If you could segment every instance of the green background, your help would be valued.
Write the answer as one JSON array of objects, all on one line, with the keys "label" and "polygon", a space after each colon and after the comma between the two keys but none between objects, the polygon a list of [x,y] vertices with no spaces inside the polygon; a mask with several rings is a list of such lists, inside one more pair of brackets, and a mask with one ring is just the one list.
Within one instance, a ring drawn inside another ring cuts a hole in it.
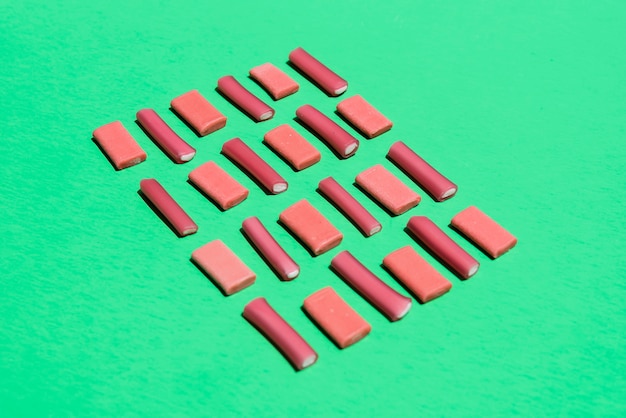
[{"label": "green background", "polygon": [[[622,1],[491,1],[199,2],[67,1],[56,7],[50,1],[0,1],[0,159],[1,292],[0,302],[0,416],[337,416],[490,416],[494,415],[605,416],[626,414],[624,222],[626,146],[626,3]],[[379,265],[384,255],[403,245],[418,245],[402,230],[411,215],[428,215],[482,263],[477,276],[462,282],[433,260],[433,265],[454,283],[451,292],[427,305],[416,304],[403,320],[391,324],[327,268],[337,251],[348,249],[393,288],[404,291]],[[395,122],[391,131],[373,140],[364,140],[355,157],[341,161],[293,120],[297,106],[309,103],[343,124],[333,112],[337,102],[358,92]],[[371,334],[356,345],[339,351],[299,309],[305,296],[329,284],[374,326]],[[319,362],[299,373],[240,315],[245,303],[262,295],[318,350]],[[340,247],[313,259],[276,221],[281,210],[305,196],[346,235]],[[227,298],[188,260],[195,248],[219,237],[259,275],[255,285]],[[359,171],[380,162],[424,196],[421,205],[394,219],[350,184]],[[517,248],[493,261],[446,226],[453,214],[475,204],[519,238]],[[389,146],[398,139],[407,143],[461,187],[453,199],[437,204],[384,158]],[[189,171],[207,160],[215,160],[251,190],[243,204],[222,213],[185,181]],[[238,231],[242,219],[256,214],[302,266],[302,275],[292,282],[280,282]],[[218,152],[223,142],[238,135],[290,181],[288,192],[268,197]],[[137,194],[140,178],[156,177],[199,224],[199,233],[180,240],[164,225]],[[318,180],[332,174],[383,222],[383,232],[366,239],[315,191]],[[148,153],[148,161],[117,173],[90,138],[94,128],[119,119]],[[282,123],[290,123],[321,150],[321,163],[296,173],[260,142],[264,132]],[[229,118],[225,129],[198,139],[169,109],[169,100],[195,87]],[[175,165],[135,125],[135,112],[145,107],[153,108],[199,151],[193,161]],[[340,98],[328,98],[286,64],[289,51],[302,45],[350,82],[348,91]],[[256,125],[215,92],[217,78],[230,73],[277,109],[276,118]],[[264,62],[274,63],[302,84],[294,95],[274,103],[247,75],[249,69]]]}]

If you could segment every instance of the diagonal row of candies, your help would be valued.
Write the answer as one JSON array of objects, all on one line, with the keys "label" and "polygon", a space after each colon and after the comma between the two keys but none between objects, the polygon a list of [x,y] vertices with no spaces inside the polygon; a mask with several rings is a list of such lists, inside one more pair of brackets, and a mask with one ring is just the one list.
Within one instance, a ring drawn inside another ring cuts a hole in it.
[{"label": "diagonal row of candies", "polygon": [[[354,344],[370,332],[371,326],[329,286],[307,297],[302,305],[308,314],[341,349]],[[332,259],[331,268],[358,293],[391,321],[399,320],[410,310],[412,300],[389,287],[345,249]],[[298,371],[316,362],[317,355],[304,339],[262,298],[256,298],[245,306],[244,317],[273,342]],[[383,259],[384,267],[421,302],[425,303],[449,291],[452,285],[409,245],[393,251]],[[316,257],[341,244],[343,235],[325,216],[303,198],[281,212],[278,220]],[[214,240],[195,250],[191,258],[227,296],[254,284],[257,275],[220,240]],[[406,226],[420,244],[460,278],[467,279],[477,272],[479,263],[427,217],[412,216]],[[399,215],[416,206],[422,198],[382,165],[378,164],[356,175],[355,184],[393,215]],[[516,245],[517,239],[474,205],[453,216],[450,225],[494,259]],[[387,157],[435,200],[442,201],[455,195],[458,187],[435,169],[404,143],[399,140],[390,147]],[[249,191],[212,160],[189,172],[189,180],[222,210],[228,210],[246,199]],[[288,182],[239,138],[233,138],[223,144],[221,152],[252,178],[269,194],[278,194],[288,190]],[[300,268],[256,216],[243,220],[242,230],[259,253],[283,281],[294,280],[300,273]],[[359,147],[359,140],[311,105],[303,105],[295,111],[297,118],[341,159],[353,156]],[[146,154],[118,120],[94,130],[94,139],[118,171],[146,160]],[[223,128],[227,118],[195,89],[171,100],[171,109],[201,137]],[[315,147],[286,123],[267,132],[263,140],[298,172],[320,161],[321,155]],[[382,225],[352,194],[330,176],[318,182],[318,190],[367,237],[381,231]],[[195,150],[173,131],[153,109],[142,109],[137,114],[137,120],[143,129],[175,163],[185,163],[195,157]],[[198,226],[155,178],[140,181],[140,191],[181,237],[197,232]],[[366,138],[373,138],[390,130],[393,123],[358,94],[338,103],[337,112]],[[347,90],[347,82],[303,49],[298,48],[289,54],[290,62],[305,76],[331,96],[338,96]],[[218,91],[234,105],[258,123],[274,117],[274,110],[244,87],[232,75],[218,79]],[[298,91],[299,84],[272,64],[266,63],[250,70],[250,74],[276,101]]]}]

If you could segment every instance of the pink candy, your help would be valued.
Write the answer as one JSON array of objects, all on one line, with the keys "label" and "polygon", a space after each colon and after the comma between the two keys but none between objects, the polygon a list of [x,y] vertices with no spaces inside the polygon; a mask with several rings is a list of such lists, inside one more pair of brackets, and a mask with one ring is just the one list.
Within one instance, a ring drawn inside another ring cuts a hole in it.
[{"label": "pink candy", "polygon": [[491,257],[495,259],[508,251],[515,246],[517,242],[517,238],[501,226],[495,221],[475,206],[470,206],[453,217],[451,221],[451,226],[455,228],[478,246]]},{"label": "pink candy", "polygon": [[223,210],[229,209],[240,203],[247,198],[249,191],[226,172],[213,161],[209,161],[191,171],[188,176],[189,180]]},{"label": "pink candy", "polygon": [[226,117],[211,104],[196,90],[192,90],[173,99],[170,104],[173,110],[189,124],[196,132],[200,136],[205,136],[224,127],[227,121]]},{"label": "pink candy", "polygon": [[271,95],[274,100],[278,100],[294,93],[298,91],[299,87],[298,83],[282,71],[270,63],[266,63],[253,68],[249,72],[251,77],[255,80]]},{"label": "pink candy", "polygon": [[320,152],[293,128],[287,124],[283,124],[267,132],[264,136],[264,142],[283,158],[296,170],[302,170],[320,161],[321,157]]},{"label": "pink candy", "polygon": [[421,201],[421,197],[407,186],[399,179],[388,170],[380,164],[376,164],[357,175],[355,179],[356,183],[374,199],[387,209],[393,215],[399,215],[407,211],[417,205]]},{"label": "pink candy", "polygon": [[386,132],[392,128],[392,122],[383,115],[363,98],[359,95],[354,96],[346,99],[337,104],[337,111],[349,122],[368,138],[373,138]]},{"label": "pink candy", "polygon": [[253,284],[256,279],[256,274],[228,247],[221,240],[217,239],[208,243],[193,251],[191,258],[194,263],[203,270],[222,291],[227,296],[235,293]]},{"label": "pink candy", "polygon": [[291,231],[306,247],[315,257],[322,254],[339,245],[343,238],[343,234],[336,228],[313,206],[306,199],[302,199],[282,211],[279,216],[279,221]]},{"label": "pink candy", "polygon": [[93,137],[117,170],[127,168],[140,163],[146,160],[147,155],[122,124],[120,121],[115,121],[97,128],[93,133]]}]

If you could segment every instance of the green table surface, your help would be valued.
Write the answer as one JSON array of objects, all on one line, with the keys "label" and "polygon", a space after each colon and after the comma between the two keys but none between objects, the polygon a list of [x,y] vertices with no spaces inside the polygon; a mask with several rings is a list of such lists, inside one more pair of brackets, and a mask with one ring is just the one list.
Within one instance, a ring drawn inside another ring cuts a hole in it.
[{"label": "green table surface", "polygon": [[[624,255],[626,186],[626,1],[492,1],[198,2],[58,1],[0,1],[0,157],[0,268],[0,416],[532,416],[624,416],[626,412],[626,259]],[[392,324],[329,269],[330,259],[341,250],[349,250],[396,291],[407,292],[380,266],[383,256],[402,245],[412,245],[454,284],[451,292],[425,305],[416,304],[405,318]],[[363,138],[356,156],[342,161],[294,120],[296,107],[309,103],[349,129],[334,112],[337,102],[358,92],[394,122],[393,130],[371,141]],[[343,351],[337,348],[302,312],[302,299],[323,286],[331,286],[374,327],[369,337]],[[310,342],[320,356],[316,365],[297,373],[280,353],[240,315],[246,303],[261,295]],[[313,259],[276,221],[280,211],[301,198],[307,198],[345,234],[341,246]],[[426,254],[403,229],[411,215],[428,215],[482,264],[477,275],[463,282]],[[192,250],[219,237],[259,275],[255,285],[227,298],[189,260]],[[393,218],[352,185],[355,174],[379,162],[424,196],[418,207]],[[493,261],[447,226],[453,214],[475,204],[519,238],[517,247]],[[385,158],[389,145],[402,139],[460,186],[456,197],[436,203]],[[215,160],[251,191],[247,201],[222,213],[186,182],[188,171],[209,160]],[[219,152],[223,141],[240,136],[290,181],[288,192],[269,197]],[[280,282],[242,235],[241,221],[252,214],[258,216],[303,268],[294,282]],[[156,177],[200,224],[198,234],[178,239],[137,194],[140,179]],[[296,173],[261,142],[264,132],[282,123],[290,123],[322,151],[321,163]],[[317,182],[330,174],[350,190],[383,224],[383,232],[366,239],[316,191]],[[92,140],[93,129],[119,119],[148,153],[147,162],[116,172]],[[170,99],[196,88],[229,118],[226,128],[200,139],[169,110]],[[153,108],[199,152],[191,162],[176,166],[148,139],[135,122],[135,112],[146,107]],[[302,45],[350,82],[347,93],[330,99],[286,63],[290,50]],[[274,119],[254,124],[215,91],[217,78],[230,74],[277,109]],[[302,85],[299,92],[275,103],[247,75],[250,68],[265,62],[273,62]]]}]

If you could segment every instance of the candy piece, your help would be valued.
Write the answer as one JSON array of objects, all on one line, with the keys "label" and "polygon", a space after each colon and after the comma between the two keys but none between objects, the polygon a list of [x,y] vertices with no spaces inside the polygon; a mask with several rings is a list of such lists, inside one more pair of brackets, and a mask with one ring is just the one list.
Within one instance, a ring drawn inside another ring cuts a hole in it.
[{"label": "candy piece", "polygon": [[421,197],[407,186],[403,182],[381,165],[377,164],[362,172],[356,176],[356,183],[372,197],[394,215],[399,215],[414,207],[421,201]]},{"label": "candy piece", "polygon": [[347,158],[353,155],[356,151],[359,145],[359,141],[333,121],[316,109],[310,105],[303,105],[297,109],[296,113],[297,117],[323,140],[342,158]]},{"label": "candy piece", "polygon": [[452,284],[445,278],[410,246],[406,246],[389,253],[383,260],[383,265],[406,287],[423,303],[425,303],[442,295],[451,289]]},{"label": "candy piece", "polygon": [[406,226],[416,238],[436,257],[453,272],[462,278],[467,279],[476,273],[479,267],[479,262],[464,250],[457,244],[428,218],[424,216],[412,216]]},{"label": "candy piece", "polygon": [[320,152],[303,137],[289,125],[283,124],[267,132],[264,137],[264,142],[268,145],[283,158],[296,170],[302,170],[320,161],[321,157]]},{"label": "candy piece", "polygon": [[251,301],[244,307],[243,316],[247,320],[261,332],[286,358],[292,365],[298,371],[312,365],[317,361],[318,355],[312,348],[268,303],[265,298],[259,297]]},{"label": "candy piece", "polygon": [[290,257],[269,232],[257,217],[249,217],[243,221],[242,226],[243,231],[262,256],[279,276],[284,281],[292,280],[297,277],[300,271],[298,264]]},{"label": "candy piece", "polygon": [[278,194],[286,191],[288,187],[288,183],[268,164],[246,144],[239,138],[233,138],[222,145],[222,153],[232,160],[244,170],[264,188],[271,194]]},{"label": "candy piece", "polygon": [[368,138],[373,138],[386,132],[392,128],[393,123],[358,94],[354,96],[346,99],[337,104],[337,111],[355,127]]},{"label": "candy piece", "polygon": [[282,71],[270,63],[266,63],[253,68],[249,72],[250,76],[255,80],[272,96],[274,100],[278,100],[294,93],[298,91],[299,87],[298,83]]},{"label": "candy piece", "polygon": [[255,273],[246,266],[237,255],[230,250],[221,240],[214,240],[193,251],[191,258],[195,264],[201,268],[214,282],[223,292],[227,296],[237,292],[251,285],[255,282],[256,277]]},{"label": "candy piece", "polygon": [[140,163],[146,160],[147,156],[144,151],[125,128],[120,121],[113,121],[94,130],[93,137],[117,170],[120,170]]},{"label": "candy piece", "polygon": [[289,54],[289,58],[290,62],[315,83],[330,96],[338,96],[347,90],[348,86],[347,82],[299,46]]},{"label": "candy piece", "polygon": [[302,199],[284,210],[279,216],[280,222],[286,226],[310,251],[315,256],[319,255],[337,246],[341,243],[343,236],[326,218],[305,199]]},{"label": "candy piece", "polygon": [[376,276],[347,251],[342,251],[331,260],[331,267],[352,287],[365,299],[376,308],[392,322],[400,319],[406,315],[410,309],[412,304],[412,299],[397,292],[381,280]]},{"label": "candy piece", "polygon": [[398,141],[390,147],[387,157],[392,161],[437,201],[442,201],[451,197],[457,192],[457,186],[445,177],[419,156],[415,152],[402,142]]},{"label": "candy piece", "polygon": [[478,208],[474,206],[470,206],[453,217],[450,225],[456,229],[486,252],[490,256],[495,259],[511,249],[516,245],[517,241],[515,237]]},{"label": "candy piece", "polygon": [[227,118],[211,104],[196,90],[192,90],[171,100],[171,108],[180,116],[197,132],[199,136],[204,136],[209,134],[222,128],[226,125]]},{"label": "candy piece", "polygon": [[318,185],[319,190],[341,211],[353,222],[362,233],[368,237],[378,232],[382,229],[381,223],[374,218],[352,195],[331,177],[329,177],[320,181]]},{"label": "candy piece", "polygon": [[197,232],[198,228],[196,224],[181,207],[161,185],[156,179],[144,179],[140,181],[140,189],[142,193],[163,216],[169,223],[179,236],[186,236]]},{"label": "candy piece", "polygon": [[143,109],[136,113],[137,120],[142,127],[167,155],[176,163],[183,163],[189,161],[195,156],[196,150],[187,143],[171,129],[161,117],[153,109]]},{"label": "candy piece", "polygon": [[254,95],[244,87],[232,76],[224,76],[218,80],[218,90],[243,111],[253,119],[258,122],[270,119],[274,116],[274,110]]},{"label": "candy piece", "polygon": [[196,186],[223,210],[229,209],[240,203],[248,197],[248,189],[243,186],[233,178],[213,161],[209,161],[191,171],[188,176],[189,180]]},{"label": "candy piece", "polygon": [[325,287],[312,294],[304,300],[303,306],[306,311],[311,317],[336,344],[340,348],[345,348],[359,341],[369,334],[371,330],[371,325],[366,321],[337,294],[332,287]]}]

